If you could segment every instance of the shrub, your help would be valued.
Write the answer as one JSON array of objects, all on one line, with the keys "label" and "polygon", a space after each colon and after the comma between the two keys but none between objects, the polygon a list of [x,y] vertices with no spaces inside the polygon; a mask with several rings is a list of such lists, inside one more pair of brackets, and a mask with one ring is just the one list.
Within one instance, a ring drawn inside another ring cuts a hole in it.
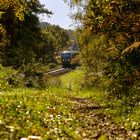
[{"label": "shrub", "polygon": [[11,83],[12,81],[12,84],[15,84],[15,82],[14,80],[13,82],[12,75],[14,75],[18,72],[10,67],[3,67],[1,64],[0,66],[0,88],[1,90],[5,90],[11,88],[12,87]]},{"label": "shrub", "polygon": [[5,90],[12,88],[22,87],[37,88],[45,88],[47,85],[48,76],[44,74],[43,74],[45,70],[44,71],[44,67],[39,66],[41,65],[35,64],[33,65],[28,65],[23,68],[16,70],[10,67],[2,67],[4,66],[0,65],[0,88],[2,91]]}]

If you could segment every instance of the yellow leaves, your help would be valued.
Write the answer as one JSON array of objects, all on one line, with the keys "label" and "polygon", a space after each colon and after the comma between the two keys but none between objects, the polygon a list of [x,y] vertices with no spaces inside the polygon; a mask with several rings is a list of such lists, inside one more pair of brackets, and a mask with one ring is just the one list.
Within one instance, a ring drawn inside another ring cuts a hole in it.
[{"label": "yellow leaves", "polygon": [[108,140],[108,139],[106,135],[102,135],[102,136],[97,139],[99,140]]},{"label": "yellow leaves", "polygon": [[[2,46],[4,45],[5,42],[7,42],[5,35],[6,37],[6,31],[2,24],[0,24],[0,33],[1,39],[0,46]],[[3,45],[2,45],[2,44],[3,44]]]},{"label": "yellow leaves", "polygon": [[24,14],[27,12],[26,7],[27,6],[25,2],[21,0],[22,1],[18,0],[13,0],[15,1],[11,0],[0,0],[0,5],[1,9],[0,14],[0,18],[2,18],[2,15],[8,11],[11,10],[13,10],[15,15],[19,20],[23,21],[24,19]]},{"label": "yellow leaves", "polygon": [[26,138],[22,138],[19,140],[41,140],[41,137],[39,136],[29,136]]},{"label": "yellow leaves", "polygon": [[25,20],[24,19],[24,13],[22,12],[19,12],[15,13],[16,17],[21,21]]},{"label": "yellow leaves", "polygon": [[26,12],[26,10],[25,5],[23,5],[19,3],[20,4],[15,5],[14,9],[15,15],[19,20],[23,21],[24,19],[24,15]]},{"label": "yellow leaves", "polygon": [[88,14],[93,17],[95,16],[95,13],[93,11],[89,11]]},{"label": "yellow leaves", "polygon": [[1,9],[5,9],[5,10],[9,8],[10,7],[14,7],[14,6],[17,2],[18,1],[6,0],[0,0],[0,5]]},{"label": "yellow leaves", "polygon": [[0,11],[0,12],[0,18],[2,18],[2,15],[6,12]]},{"label": "yellow leaves", "polygon": [[129,53],[133,51],[134,50],[140,49],[140,42],[134,42],[134,43],[125,49],[124,50],[122,53],[123,54]]},{"label": "yellow leaves", "polygon": [[[27,9],[24,1],[22,0],[0,0],[0,18],[1,22],[0,27],[0,35],[1,39],[0,46],[1,48],[6,46],[6,45],[10,43],[10,42],[9,38],[8,40],[9,34],[13,29],[11,27],[14,25],[11,25],[11,23],[14,24],[16,23],[14,22],[19,20],[22,21],[24,20],[24,15],[25,15],[27,11],[26,9]],[[6,28],[6,26],[9,26],[9,28]],[[15,28],[14,33],[16,30]],[[9,24],[9,25],[7,24],[8,22]],[[7,30],[8,29],[10,30]]]},{"label": "yellow leaves", "polygon": [[91,24],[87,29],[88,31],[92,31],[93,27]]},{"label": "yellow leaves", "polygon": [[6,32],[6,31],[3,26],[4,25],[0,24],[0,32],[1,34]]}]

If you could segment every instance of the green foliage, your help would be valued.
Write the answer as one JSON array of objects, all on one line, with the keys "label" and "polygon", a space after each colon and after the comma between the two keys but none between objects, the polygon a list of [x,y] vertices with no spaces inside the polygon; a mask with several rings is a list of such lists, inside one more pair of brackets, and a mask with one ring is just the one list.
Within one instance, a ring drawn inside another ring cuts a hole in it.
[{"label": "green foliage", "polygon": [[[20,67],[23,65],[25,65],[41,58],[40,54],[37,53],[37,49],[39,52],[43,49],[38,47],[41,41],[43,41],[43,37],[41,31],[39,27],[39,21],[37,15],[38,14],[43,13],[48,14],[52,14],[46,9],[42,7],[44,6],[40,4],[38,0],[24,1],[17,0],[13,2],[14,1],[9,0],[3,1],[1,0],[0,3],[1,10],[0,11],[1,14],[0,27],[1,36],[2,40],[0,48],[1,48],[0,52],[3,54],[1,58],[2,64],[5,66],[13,66],[16,68]],[[47,54],[42,54],[43,56]]]},{"label": "green foliage", "polygon": [[[120,97],[122,94],[128,95],[135,83],[139,78],[139,47],[134,47],[133,43],[138,42],[140,37],[139,34],[140,29],[139,26],[140,22],[139,20],[140,2],[136,0],[127,0],[129,1],[123,0],[118,1],[116,0],[110,1],[104,0],[98,1],[100,0],[88,0],[90,1],[84,0],[72,0],[68,2],[78,9],[76,14],[72,16],[76,21],[77,19],[80,26],[77,30],[78,41],[79,41],[81,52],[81,56],[86,67],[88,72],[98,73],[104,71],[105,76],[109,79],[109,84],[110,82],[109,88],[110,92],[114,93],[113,95]],[[91,81],[93,77],[89,77],[89,81]]]},{"label": "green foliage", "polygon": [[80,47],[81,59],[83,63],[85,66],[86,67],[87,67],[89,72],[97,72],[95,73],[102,71],[106,65],[108,58],[108,54],[109,56],[107,49],[107,43],[106,43],[107,41],[105,36],[91,36],[86,32],[85,32],[81,35],[80,42],[81,46],[83,45],[81,44],[85,44],[85,46],[83,47]]},{"label": "green foliage", "polygon": [[2,93],[3,91],[8,89],[12,87],[9,83],[8,80],[9,77],[15,74],[16,74],[16,70],[13,69],[9,67],[10,68],[5,68],[1,66],[3,65],[0,65],[0,89]]},{"label": "green foliage", "polygon": [[62,84],[61,84],[63,88],[66,88],[70,90],[77,90],[81,89],[82,83],[83,85],[84,77],[84,72],[83,71],[79,69],[80,70],[77,69],[76,71],[68,73],[69,74],[65,74],[65,75],[60,77],[60,79],[62,82]]},{"label": "green foliage", "polygon": [[46,75],[45,74],[47,67],[45,67],[42,65],[38,63],[34,63],[36,64],[29,64],[23,67],[20,71],[20,73],[24,75],[23,80],[23,87],[34,88],[40,89],[48,87],[47,86],[48,76]]},{"label": "green foliage", "polygon": [[10,67],[6,67],[0,66],[0,91],[3,92],[9,90],[13,88],[24,87],[32,88],[41,89],[48,87],[48,81],[49,79],[47,75],[46,75],[42,73],[46,72],[46,67],[45,67],[41,65],[36,63],[37,64],[31,65],[27,64],[24,68],[16,70]]},{"label": "green foliage", "polygon": [[[139,109],[140,103],[139,105],[140,98],[132,98],[126,97],[122,99],[117,99],[111,96],[106,92],[102,92],[94,88],[94,90],[89,89],[81,90],[80,84],[83,84],[84,72],[80,70],[76,70],[60,77],[62,84],[60,87],[51,87],[47,89],[43,90],[31,89],[24,88],[17,89],[13,89],[0,94],[0,135],[6,138],[19,139],[23,137],[27,137],[30,135],[35,135],[40,136],[44,139],[74,139],[78,140],[83,139],[95,139],[104,140],[116,138],[119,139],[127,139],[131,138],[134,139],[138,139],[139,132],[140,114]],[[70,85],[72,86],[71,90],[67,89]],[[76,77],[80,77],[79,79]],[[63,84],[63,88],[61,87]]]},{"label": "green foliage", "polygon": [[[47,139],[52,138],[52,139],[61,138],[71,138],[76,139],[79,137],[75,132],[75,131],[78,126],[78,121],[76,121],[72,113],[71,115],[71,110],[70,103],[67,102],[67,97],[65,97],[65,94],[62,94],[63,90],[59,91],[57,88],[57,92],[55,95],[56,90],[47,90],[43,91],[24,89],[25,90],[20,90],[12,91],[11,93],[7,93],[0,96],[0,103],[1,107],[0,116],[0,120],[6,124],[4,125],[9,125],[14,127],[12,128],[16,131],[16,135],[14,135],[14,138],[19,139],[22,137],[26,137],[29,135],[38,135],[43,137],[43,139]],[[1,130],[5,128],[3,126],[3,128]],[[47,132],[46,134],[46,130],[47,128]]]},{"label": "green foliage", "polygon": [[22,86],[23,82],[23,78],[22,75],[19,74],[18,71],[17,71],[14,69],[10,67],[2,67],[0,64],[0,88],[1,92],[3,92],[10,89],[15,87]]},{"label": "green foliage", "polygon": [[58,26],[54,25],[52,25],[48,24],[46,28],[43,29],[43,33],[47,36],[49,43],[50,41],[50,46],[52,43],[52,48],[56,49],[54,50],[56,51],[60,51],[66,48],[68,40],[69,40],[69,36],[68,35],[67,30],[64,29]]},{"label": "green foliage", "polygon": [[47,81],[47,86],[50,87],[56,87],[57,88],[62,86],[62,83],[59,77],[49,77]]}]

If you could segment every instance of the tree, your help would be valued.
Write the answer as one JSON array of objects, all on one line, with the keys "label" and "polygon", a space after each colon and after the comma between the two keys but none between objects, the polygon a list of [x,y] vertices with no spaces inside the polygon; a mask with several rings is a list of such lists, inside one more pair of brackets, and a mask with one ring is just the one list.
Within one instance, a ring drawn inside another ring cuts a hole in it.
[{"label": "tree", "polygon": [[67,44],[67,42],[69,39],[68,31],[56,25],[48,25],[44,30],[43,32],[47,34],[48,34],[49,37],[52,38],[54,44],[55,50],[55,51],[59,51],[65,49]]},{"label": "tree", "polygon": [[42,30],[42,34],[44,39],[43,42],[40,43],[40,48],[42,48],[39,53],[38,49],[37,51],[36,49],[36,54],[37,52],[38,56],[42,56],[40,55],[44,56],[41,58],[43,59],[45,63],[49,63],[57,61],[55,59],[55,53],[59,52],[65,49],[67,45],[68,40],[69,42],[69,37],[67,32],[68,31],[56,25],[47,24],[43,23],[41,23]]},{"label": "tree", "polygon": [[[83,60],[87,63],[90,68],[90,70],[94,72],[96,67],[95,68],[94,64],[98,64],[99,70],[101,70],[99,66],[100,64],[103,71],[104,69],[110,80],[110,83],[111,90],[114,89],[116,90],[112,92],[122,93],[120,92],[126,92],[127,87],[129,88],[133,86],[135,82],[135,77],[139,72],[139,65],[135,66],[134,62],[136,61],[139,56],[138,46],[136,50],[135,48],[135,53],[127,53],[130,51],[125,51],[132,44],[139,41],[140,37],[140,11],[140,0],[99,0],[72,0],[68,2],[73,6],[78,7],[77,13],[72,17],[77,20],[81,23],[79,28],[78,33],[80,37],[79,41],[81,48],[82,55]],[[124,50],[127,55],[124,55]],[[115,87],[111,87],[112,84]],[[104,43],[102,43],[103,41],[104,39]],[[98,52],[99,56],[96,52]]]},{"label": "tree", "polygon": [[40,4],[38,0],[30,0],[26,1],[22,0],[17,0],[13,1],[9,0],[1,0],[0,3],[0,32],[2,33],[0,37],[1,37],[2,42],[1,43],[1,51],[3,55],[2,59],[5,66],[10,65],[17,67],[32,61],[36,56],[35,51],[34,51],[41,39],[41,31],[39,27],[39,21],[37,15],[38,14],[42,13],[51,14],[48,10],[43,8],[43,5]]},{"label": "tree", "polygon": [[13,1],[5,0],[0,0],[0,24],[1,40],[4,42],[1,42],[1,48],[3,48],[7,43],[7,46],[10,42],[10,44],[14,43],[12,42],[14,37],[15,31],[16,33],[15,27],[17,23],[17,21],[23,21],[24,17],[24,13],[26,12],[25,3],[22,1],[17,0]]}]

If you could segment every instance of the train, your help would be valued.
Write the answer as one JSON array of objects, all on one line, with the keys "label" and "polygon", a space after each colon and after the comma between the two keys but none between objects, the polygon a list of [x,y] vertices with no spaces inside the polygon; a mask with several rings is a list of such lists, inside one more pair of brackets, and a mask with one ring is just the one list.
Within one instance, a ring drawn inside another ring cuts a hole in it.
[{"label": "train", "polygon": [[61,59],[62,67],[70,67],[78,65],[78,50],[70,50],[66,51],[63,51],[61,54]]}]

